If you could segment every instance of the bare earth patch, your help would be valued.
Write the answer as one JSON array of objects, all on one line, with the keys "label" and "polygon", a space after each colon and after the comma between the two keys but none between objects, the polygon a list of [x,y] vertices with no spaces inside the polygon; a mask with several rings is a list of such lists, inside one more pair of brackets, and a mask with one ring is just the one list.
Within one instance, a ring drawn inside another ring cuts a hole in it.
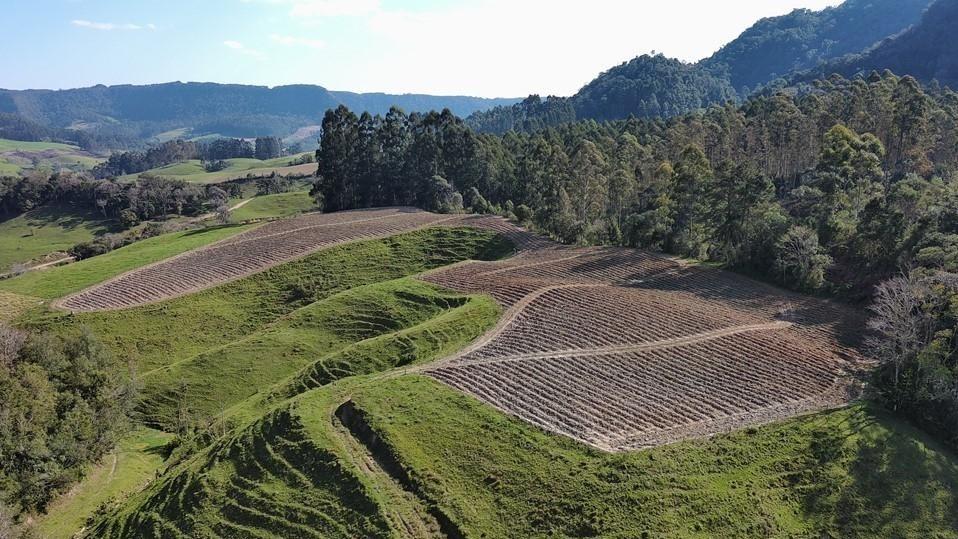
[{"label": "bare earth patch", "polygon": [[[463,352],[424,368],[424,372],[509,414],[604,451],[636,450],[769,422],[845,404],[859,393],[858,377],[870,365],[856,350],[864,322],[861,314],[840,305],[787,292],[729,272],[695,266],[667,257],[629,249],[564,247],[524,237],[522,251],[510,260],[499,262],[472,262],[425,275],[425,280],[463,292],[487,292],[508,310],[497,327]],[[523,239],[521,230],[510,234]]]}]

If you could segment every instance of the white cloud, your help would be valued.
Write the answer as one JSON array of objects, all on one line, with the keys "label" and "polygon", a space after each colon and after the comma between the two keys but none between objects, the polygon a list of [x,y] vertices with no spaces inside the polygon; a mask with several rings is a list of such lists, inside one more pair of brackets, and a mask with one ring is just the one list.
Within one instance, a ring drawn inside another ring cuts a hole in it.
[{"label": "white cloud", "polygon": [[223,41],[223,45],[230,49],[231,49],[245,55],[260,59],[265,59],[265,54],[258,50],[249,48],[239,41],[231,40]]},{"label": "white cloud", "polygon": [[87,20],[77,19],[79,20],[72,20],[71,24],[78,27],[104,31],[121,30],[135,31],[138,30],[156,30],[157,27],[151,23],[144,25],[134,24],[130,23],[122,24],[103,22],[95,22]]},{"label": "white cloud", "polygon": [[275,34],[271,34],[270,39],[275,42],[285,46],[301,46],[316,49],[320,49],[326,46],[325,42],[321,40],[299,37]]}]

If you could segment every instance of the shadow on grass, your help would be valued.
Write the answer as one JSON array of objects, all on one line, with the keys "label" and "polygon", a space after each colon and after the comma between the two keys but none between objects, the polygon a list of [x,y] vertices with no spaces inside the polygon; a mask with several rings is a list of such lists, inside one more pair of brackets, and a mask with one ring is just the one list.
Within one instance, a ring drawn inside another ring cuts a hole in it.
[{"label": "shadow on grass", "polygon": [[[82,226],[88,226],[92,228],[100,228],[105,232],[118,232],[120,228],[115,220],[109,220],[94,212],[75,208],[69,205],[53,204],[34,209],[25,214],[27,225],[36,227],[55,226],[67,230],[73,230]],[[24,237],[28,237],[32,234],[25,234]]]},{"label": "shadow on grass", "polygon": [[841,425],[818,428],[812,435],[802,503],[805,514],[844,537],[897,537],[915,536],[941,527],[958,528],[958,463],[953,454],[917,430],[880,410],[862,408]]}]

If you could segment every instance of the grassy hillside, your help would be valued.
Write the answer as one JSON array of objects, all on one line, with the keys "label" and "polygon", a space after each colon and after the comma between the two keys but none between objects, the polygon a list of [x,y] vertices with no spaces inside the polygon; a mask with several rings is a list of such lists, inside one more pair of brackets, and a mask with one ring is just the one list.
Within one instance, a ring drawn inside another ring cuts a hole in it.
[{"label": "grassy hillside", "polygon": [[[366,474],[356,462],[343,459],[350,454],[349,439],[328,422],[347,389],[359,386],[349,381],[313,395],[305,404],[305,413],[299,406],[280,403],[269,412],[269,399],[260,394],[228,412],[229,424],[238,425],[233,433],[181,464],[146,491],[136,496],[93,533],[99,537],[145,536],[158,530],[177,536],[205,536],[210,535],[256,537],[284,536],[289,537],[393,537],[389,525],[398,525],[381,508],[395,505],[376,477]],[[365,325],[371,313],[364,309],[352,310],[316,305],[316,326],[354,340],[368,337],[327,356],[349,356],[349,365],[372,372],[397,365],[397,357],[410,361],[428,361],[452,352],[477,337],[494,324],[499,311],[491,301],[445,295],[420,282],[404,280],[358,293],[362,296],[392,295],[394,322],[405,319],[403,324],[374,336]],[[418,294],[463,304],[439,315],[435,305]],[[396,354],[396,346],[407,346],[406,354]],[[259,418],[246,422],[251,412]]]},{"label": "grassy hillside", "polygon": [[78,210],[69,206],[55,204],[44,206],[0,223],[0,273],[8,270],[15,264],[27,262],[57,251],[64,251],[79,243],[91,240],[96,236],[111,231],[112,223],[94,212]]},{"label": "grassy hillside", "polygon": [[37,168],[47,168],[90,169],[104,159],[82,150],[78,147],[66,144],[43,142],[31,142],[0,139],[0,175],[7,174],[14,175],[28,169]]},{"label": "grassy hillside", "polygon": [[[306,306],[246,337],[148,373],[141,379],[145,392],[141,412],[148,423],[173,431],[185,411],[194,417],[213,418],[235,404],[292,377],[292,385],[317,384],[316,378],[326,382],[358,374],[377,372],[415,360],[415,353],[428,346],[426,342],[408,349],[399,349],[384,342],[376,343],[382,350],[399,353],[379,356],[376,361],[358,358],[363,347],[356,350],[356,343],[382,337],[408,343],[414,338],[409,333],[422,332],[425,325],[432,336],[445,332],[442,320],[446,311],[461,324],[456,330],[475,338],[482,332],[470,331],[463,320],[495,320],[499,308],[490,299],[446,293],[418,281],[402,279],[353,288]],[[309,370],[293,377],[303,369]]]},{"label": "grassy hillside", "polygon": [[10,279],[0,280],[0,290],[47,299],[55,299],[83,289],[125,272],[229,237],[251,228],[249,225],[217,227],[176,232],[136,242],[106,254],[91,258],[67,265],[29,273]]},{"label": "grassy hillside", "polygon": [[141,489],[163,465],[164,447],[172,436],[163,432],[142,428],[131,433],[120,442],[116,450],[91,470],[83,480],[55,502],[46,513],[37,517],[37,528],[46,539],[68,539],[85,527],[87,517],[95,513],[102,504],[108,505],[125,496]]},{"label": "grassy hillside", "polygon": [[[880,411],[861,405],[731,434],[628,454],[602,453],[528,425],[415,372],[413,366],[448,356],[493,326],[501,311],[488,297],[453,294],[408,276],[469,258],[495,258],[509,252],[509,246],[486,230],[436,228],[336,247],[203,292],[154,305],[115,312],[74,314],[32,311],[20,322],[67,331],[85,324],[102,337],[115,352],[137,361],[144,399],[138,409],[144,422],[185,433],[170,468],[142,491],[133,494],[95,525],[90,537],[395,537],[401,528],[416,536],[508,537],[958,537],[958,459],[922,433]],[[93,474],[76,492],[96,492],[88,502],[59,501],[66,513],[52,513],[40,524],[58,534],[72,528],[111,492],[128,491]],[[159,464],[146,461],[128,476],[141,479]]]},{"label": "grassy hillside", "polygon": [[310,304],[351,288],[399,278],[463,260],[497,257],[511,249],[491,232],[474,229],[436,228],[409,233],[386,239],[353,243],[320,251],[315,254],[230,283],[191,295],[141,307],[119,311],[69,314],[61,312],[34,313],[23,323],[64,330],[87,325],[115,352],[137,362],[140,373],[145,373],[248,336],[276,320]]},{"label": "grassy hillside", "polygon": [[239,221],[277,217],[286,217],[316,209],[316,203],[306,190],[261,196],[254,198],[232,213],[232,220]]},{"label": "grassy hillside", "polygon": [[40,303],[40,299],[4,291],[0,289],[0,322],[9,322],[20,316],[21,314]]},{"label": "grassy hillside", "polygon": [[[395,527],[416,518],[416,504],[431,514],[443,515],[465,537],[958,537],[958,460],[928,437],[882,412],[857,406],[729,435],[629,454],[603,454],[525,424],[427,378],[415,376],[354,378],[315,390],[279,406],[191,458],[109,518],[97,532],[107,537],[145,536],[158,528],[190,535],[241,533],[249,537],[389,537],[384,521]],[[333,417],[341,403],[352,400],[366,426],[376,435],[379,462],[398,462],[394,477],[370,463],[361,445]],[[392,500],[390,493],[406,480],[420,496],[418,503],[407,492]]]},{"label": "grassy hillside", "polygon": [[313,174],[316,170],[316,164],[293,165],[289,164],[306,153],[293,156],[282,157],[270,160],[261,160],[245,158],[227,159],[228,166],[225,170],[214,172],[207,172],[200,160],[192,160],[153,169],[137,174],[133,174],[121,177],[122,181],[131,181],[142,175],[151,175],[203,184],[216,183],[253,176],[263,176],[274,173],[285,176],[289,175],[300,176]]},{"label": "grassy hillside", "polygon": [[858,406],[729,435],[637,453],[614,455],[596,453],[565,439],[543,433],[426,378],[408,377],[386,381],[352,396],[359,408],[367,411],[371,427],[396,451],[404,465],[413,470],[413,480],[470,536],[574,537],[585,536],[620,537],[648,536],[693,537],[958,537],[958,459],[922,433],[883,413]]}]

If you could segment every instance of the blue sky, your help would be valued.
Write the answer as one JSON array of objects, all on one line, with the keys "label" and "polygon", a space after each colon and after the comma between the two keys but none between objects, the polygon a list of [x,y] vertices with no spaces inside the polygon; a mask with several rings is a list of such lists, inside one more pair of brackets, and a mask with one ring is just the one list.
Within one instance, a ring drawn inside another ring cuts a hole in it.
[{"label": "blue sky", "polygon": [[783,14],[797,7],[820,9],[840,2],[836,0],[234,0],[3,0],[4,30],[0,35],[0,88],[64,88],[104,84],[138,84],[174,81],[213,81],[273,86],[294,83],[319,84],[334,90],[402,92],[514,97],[531,93],[570,95],[599,72],[639,54],[657,51],[689,61],[705,57],[761,17]]}]

